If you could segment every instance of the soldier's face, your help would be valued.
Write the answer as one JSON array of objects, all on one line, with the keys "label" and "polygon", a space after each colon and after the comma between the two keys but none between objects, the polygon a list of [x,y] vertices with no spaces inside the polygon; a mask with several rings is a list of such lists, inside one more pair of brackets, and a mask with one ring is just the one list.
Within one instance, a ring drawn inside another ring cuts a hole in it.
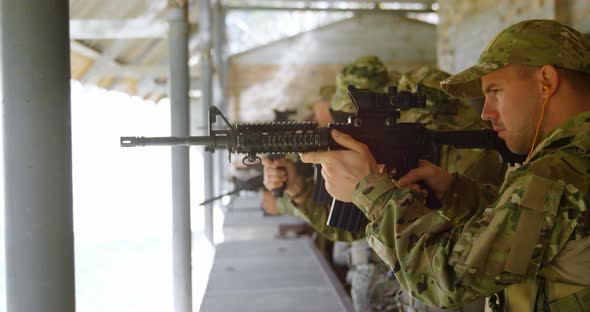
[{"label": "soldier's face", "polygon": [[542,93],[538,92],[538,82],[532,77],[528,77],[518,70],[517,65],[510,65],[484,76],[481,79],[483,91],[486,99],[481,117],[485,120],[490,120],[499,136],[504,139],[509,149],[513,152],[521,154],[528,153],[533,141],[536,123],[539,116],[540,103],[542,103]]}]

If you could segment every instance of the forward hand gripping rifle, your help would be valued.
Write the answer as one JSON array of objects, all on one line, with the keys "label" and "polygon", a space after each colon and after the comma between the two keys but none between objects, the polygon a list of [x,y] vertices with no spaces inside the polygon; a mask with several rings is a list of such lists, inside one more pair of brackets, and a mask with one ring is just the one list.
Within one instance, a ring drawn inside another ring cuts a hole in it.
[{"label": "forward hand gripping rifle", "polygon": [[[378,164],[385,164],[393,179],[398,179],[417,166],[420,158],[436,164],[440,163],[440,146],[450,145],[460,149],[465,148],[490,149],[498,152],[502,161],[506,163],[518,163],[524,161],[525,156],[512,153],[492,129],[474,130],[440,131],[427,129],[423,123],[398,123],[401,112],[408,109],[426,107],[426,97],[419,92],[397,91],[395,87],[390,87],[387,93],[378,93],[349,86],[348,91],[351,99],[356,108],[356,113],[345,123],[333,123],[321,128],[314,122],[299,122],[295,121],[240,123],[232,126],[221,112],[214,106],[209,109],[209,136],[173,137],[121,137],[121,147],[146,146],[180,146],[203,145],[208,152],[213,152],[218,148],[226,148],[231,153],[245,154],[242,161],[245,165],[257,165],[261,163],[260,155],[282,155],[288,153],[300,153],[320,151],[340,150],[344,148],[336,143],[330,135],[331,129],[336,129],[349,135],[368,146]],[[358,232],[366,222],[366,218],[360,210],[353,205],[334,200],[328,219],[328,225],[352,232]],[[431,190],[426,200],[428,208],[440,208],[440,203]],[[226,128],[222,130],[212,129],[219,116],[224,121]]]}]

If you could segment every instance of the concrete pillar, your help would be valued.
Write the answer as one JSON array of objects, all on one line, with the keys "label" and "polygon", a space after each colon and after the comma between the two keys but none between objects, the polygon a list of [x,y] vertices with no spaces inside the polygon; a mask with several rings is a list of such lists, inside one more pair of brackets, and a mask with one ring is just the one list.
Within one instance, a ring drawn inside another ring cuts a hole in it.
[{"label": "concrete pillar", "polygon": [[[173,211],[173,286],[174,312],[192,312],[191,246],[190,201],[190,184],[189,147],[183,146],[173,146],[172,151],[172,189]],[[189,96],[188,38],[189,38],[188,10],[186,1],[170,0],[168,12],[169,28],[168,40],[170,63],[170,74],[171,132],[171,136],[189,136],[190,127]]]},{"label": "concrete pillar", "polygon": [[67,0],[42,1],[28,0],[13,1],[2,0],[1,4],[3,108],[5,184],[5,216],[7,312],[32,311],[61,312],[75,311],[74,247],[72,205],[72,160],[70,109],[69,7]]},{"label": "concrete pillar", "polygon": [[[228,74],[226,42],[225,13],[220,0],[216,0],[213,9],[214,15],[213,40],[215,65],[220,92],[215,100],[215,102],[221,112],[227,116],[228,101],[227,94],[227,78]],[[224,181],[228,181],[225,177],[228,165],[227,151],[219,150],[215,155],[216,188],[218,193],[222,193]]]},{"label": "concrete pillar", "polygon": [[217,102],[220,109],[226,115],[228,103],[227,101],[228,83],[228,71],[227,42],[225,22],[225,11],[220,0],[216,0],[214,10],[214,24],[215,26],[213,31],[214,37],[215,67],[216,67],[221,91],[219,99]]}]

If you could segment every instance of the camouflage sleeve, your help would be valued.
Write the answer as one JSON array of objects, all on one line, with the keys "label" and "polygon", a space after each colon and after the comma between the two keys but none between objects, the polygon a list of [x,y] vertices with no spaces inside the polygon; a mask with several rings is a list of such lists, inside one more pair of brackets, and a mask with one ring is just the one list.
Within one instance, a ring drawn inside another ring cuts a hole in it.
[{"label": "camouflage sleeve", "polygon": [[485,207],[494,203],[497,198],[498,190],[497,186],[486,184],[479,184],[462,175],[454,174],[454,179],[450,188],[442,202],[443,206],[439,211],[442,216],[456,226],[462,225],[475,215],[482,212]]},{"label": "camouflage sleeve", "polygon": [[291,203],[291,199],[286,193],[283,197],[279,198],[276,199],[276,208],[280,215],[288,215],[292,216],[301,217],[297,211],[293,204],[289,205],[290,201]]},{"label": "camouflage sleeve", "polygon": [[280,207],[286,211],[290,211],[292,216],[293,215],[301,218],[309,224],[319,233],[326,238],[332,241],[352,241],[360,239],[365,236],[364,232],[352,233],[332,227],[327,225],[328,216],[330,207],[327,205],[314,203],[309,195],[303,204],[296,206],[288,195],[286,195],[277,201],[277,207]]},{"label": "camouflage sleeve", "polygon": [[[360,182],[353,194],[353,202],[362,209],[370,220],[366,230],[367,241],[380,257],[390,266],[401,286],[421,301],[429,305],[445,308],[457,308],[480,297],[491,295],[511,284],[536,276],[544,252],[548,249],[549,238],[564,189],[564,183],[530,174],[525,174],[514,178],[494,204],[485,209],[470,208],[472,216],[463,224],[462,220],[469,216],[457,214],[457,218],[444,217],[442,213],[424,208],[424,195],[410,188],[400,188],[385,176],[371,175]],[[453,219],[462,225],[455,225],[447,219]],[[467,180],[458,180],[457,186]],[[471,203],[475,204],[475,199],[470,199]]]}]

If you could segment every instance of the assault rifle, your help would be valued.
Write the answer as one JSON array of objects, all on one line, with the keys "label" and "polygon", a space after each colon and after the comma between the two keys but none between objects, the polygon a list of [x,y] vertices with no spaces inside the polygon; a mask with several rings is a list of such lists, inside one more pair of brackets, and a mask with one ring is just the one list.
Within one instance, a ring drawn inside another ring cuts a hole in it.
[{"label": "assault rifle", "polygon": [[[242,161],[245,165],[258,165],[261,161],[259,155],[294,153],[345,149],[332,139],[330,132],[333,128],[348,134],[367,145],[378,163],[395,169],[391,177],[397,179],[418,166],[418,159],[428,160],[436,164],[440,162],[440,146],[449,145],[459,148],[475,148],[496,150],[504,163],[516,163],[524,161],[525,156],[513,154],[492,129],[478,130],[438,131],[428,129],[421,123],[398,123],[401,111],[426,106],[426,98],[419,90],[415,93],[404,91],[398,92],[395,87],[390,87],[387,93],[378,93],[349,86],[349,95],[356,108],[356,113],[345,123],[334,123],[322,128],[314,122],[297,122],[293,121],[244,123],[232,126],[216,107],[211,107],[209,111],[209,136],[187,137],[121,137],[121,146],[144,146],[203,145],[207,151],[212,152],[218,148],[226,148],[231,153],[245,154]],[[328,225],[358,233],[366,219],[360,210],[352,205],[348,205],[351,209],[338,209],[341,205],[334,201],[329,216]],[[431,191],[426,202],[429,208],[438,208],[441,204]],[[212,129],[219,116],[224,121],[226,128],[221,130]]]},{"label": "assault rifle", "polygon": [[222,194],[206,200],[198,205],[205,205],[212,202],[222,198],[222,197],[231,195],[238,194],[242,191],[257,191],[263,187],[263,176],[259,175],[246,180],[242,180],[234,177],[232,179],[234,183],[235,187],[232,191]]}]

